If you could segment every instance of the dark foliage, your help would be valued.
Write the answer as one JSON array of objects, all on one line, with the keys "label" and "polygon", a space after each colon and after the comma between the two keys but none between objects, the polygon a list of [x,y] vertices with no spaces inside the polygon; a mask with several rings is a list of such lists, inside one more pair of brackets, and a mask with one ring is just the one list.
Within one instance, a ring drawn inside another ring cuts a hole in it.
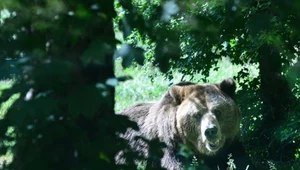
[{"label": "dark foliage", "polygon": [[[237,64],[252,63],[259,63],[260,76],[256,78],[249,78],[249,70],[243,69],[236,78],[242,88],[237,97],[244,116],[242,134],[243,143],[258,165],[264,160],[273,160],[279,162],[294,160],[299,149],[300,137],[297,132],[299,128],[299,94],[299,70],[299,65],[293,63],[294,59],[299,59],[299,41],[300,31],[299,18],[300,4],[297,0],[285,1],[278,0],[222,1],[159,1],[139,6],[128,0],[115,1],[111,0],[17,0],[13,1],[3,0],[0,4],[0,10],[8,9],[10,17],[1,16],[0,29],[0,78],[16,77],[16,81],[11,88],[2,92],[0,103],[6,101],[12,94],[20,93],[19,97],[0,122],[1,154],[11,149],[15,157],[12,163],[3,169],[104,169],[117,169],[113,158],[119,149],[129,147],[127,142],[116,135],[129,127],[137,128],[135,124],[131,122],[125,117],[114,114],[114,87],[120,81],[127,80],[129,77],[114,77],[113,57],[123,56],[123,66],[129,66],[133,60],[143,65],[144,55],[144,48],[137,48],[135,44],[125,44],[117,51],[116,46],[122,42],[116,41],[113,26],[113,19],[117,17],[114,7],[119,6],[125,13],[119,24],[125,39],[135,28],[143,38],[155,43],[154,63],[164,72],[170,72],[172,68],[177,68],[186,75],[199,71],[207,76],[211,67],[222,56],[229,56],[232,62]],[[122,168],[135,169],[134,158],[138,157],[138,153],[127,153],[132,161]],[[140,159],[158,159],[160,154],[154,150],[153,157]],[[15,145],[6,145],[13,140]],[[14,129],[8,134],[8,129]],[[160,145],[154,141],[154,146]]]}]

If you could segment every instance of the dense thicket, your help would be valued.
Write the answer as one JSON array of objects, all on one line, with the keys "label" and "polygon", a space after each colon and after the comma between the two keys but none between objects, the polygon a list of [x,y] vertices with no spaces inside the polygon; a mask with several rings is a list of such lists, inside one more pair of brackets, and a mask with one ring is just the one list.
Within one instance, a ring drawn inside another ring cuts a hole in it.
[{"label": "dense thicket", "polygon": [[[174,67],[186,75],[201,71],[204,75],[208,75],[209,69],[223,56],[229,57],[233,63],[240,64],[250,63],[259,64],[259,77],[249,78],[249,70],[243,68],[236,78],[241,88],[237,97],[244,115],[242,131],[242,138],[250,153],[258,165],[267,160],[284,163],[298,160],[300,144],[298,132],[300,114],[299,101],[299,37],[300,3],[296,0],[285,1],[277,0],[220,0],[202,1],[126,0],[35,0],[2,0],[0,4],[1,15],[0,22],[0,42],[1,78],[9,78],[13,74],[16,80],[12,87],[2,93],[1,102],[6,101],[12,94],[19,93],[19,97],[0,122],[1,154],[11,149],[15,157],[7,169],[99,169],[103,167],[110,169],[116,168],[113,158],[119,148],[127,147],[126,141],[119,139],[115,132],[123,132],[127,126],[135,126],[124,117],[114,114],[114,86],[127,77],[114,77],[113,57],[123,57],[123,66],[127,66],[133,61],[143,64],[145,50],[154,55],[147,59],[151,61],[164,72],[170,73]],[[117,25],[125,39],[121,42],[115,39],[113,21],[117,21]],[[125,41],[133,31],[135,36],[134,41]],[[153,152],[154,156],[148,159],[159,159],[160,154]],[[131,153],[129,157],[136,157],[138,153]],[[127,167],[135,166],[132,162]],[[117,51],[116,45],[121,45]]]}]

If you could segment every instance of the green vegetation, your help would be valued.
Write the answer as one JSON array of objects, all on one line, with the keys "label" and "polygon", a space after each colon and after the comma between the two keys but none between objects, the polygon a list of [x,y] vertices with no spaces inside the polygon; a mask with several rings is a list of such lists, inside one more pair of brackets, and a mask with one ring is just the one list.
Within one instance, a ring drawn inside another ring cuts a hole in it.
[{"label": "green vegetation", "polygon": [[[283,1],[275,0],[224,1],[220,0],[201,1],[131,0],[90,0],[86,1],[72,0],[0,0],[0,81],[1,101],[0,117],[0,155],[6,155],[13,151],[14,159],[9,159],[5,156],[3,160],[11,160],[10,164],[1,169],[29,170],[76,169],[118,169],[136,169],[134,159],[152,161],[161,157],[155,152],[147,158],[139,157],[139,153],[133,152],[128,153],[129,164],[123,166],[115,164],[114,158],[120,149],[128,148],[128,142],[117,135],[129,127],[133,128],[137,126],[125,117],[114,113],[128,106],[139,102],[157,100],[170,85],[180,81],[215,82],[223,78],[233,76],[239,85],[238,89],[237,100],[244,117],[241,128],[242,140],[248,152],[259,169],[295,169],[299,168],[300,142],[299,128],[300,112],[299,104],[300,88],[299,84],[300,28],[300,4],[298,0]],[[148,141],[154,150],[161,150],[157,141]],[[128,75],[134,79],[127,80]],[[116,64],[114,69],[114,61],[117,57]]]},{"label": "green vegetation", "polygon": [[[201,83],[204,76],[200,73],[196,73],[192,75],[185,75],[174,69],[171,74],[167,76],[167,75],[160,72],[158,68],[153,66],[150,62],[148,62],[141,66],[135,63],[129,68],[123,69],[121,64],[123,60],[120,58],[115,61],[115,72],[116,76],[131,76],[133,79],[120,83],[116,88],[116,93],[115,100],[116,98],[115,111],[117,112],[127,107],[137,103],[144,102],[155,101],[159,100],[162,95],[166,92],[170,85],[178,83],[182,81],[188,81]],[[219,62],[209,70],[209,77],[207,77],[207,82],[219,82],[225,78],[237,76],[238,73],[244,66],[252,71],[250,77],[254,78],[258,76],[258,71],[257,66],[246,64],[242,65],[236,65],[232,64],[229,58],[221,58]],[[167,78],[172,76],[172,79]],[[239,85],[237,90],[240,90]]]},{"label": "green vegetation", "polygon": [[[18,94],[15,94],[11,96],[7,101],[2,103],[0,107],[0,119],[2,119],[7,112],[7,111],[19,96]],[[13,80],[4,80],[0,81],[0,97],[2,92],[2,91],[6,89],[8,89],[12,86],[13,82]]]},{"label": "green vegetation", "polygon": [[[7,101],[2,103],[0,107],[0,119],[3,119],[8,110],[13,104],[16,100],[18,97],[19,99],[19,94],[15,94],[11,96]],[[3,164],[12,162],[13,155],[11,151],[9,151],[5,154],[0,156],[0,167],[4,166],[3,165]],[[11,87],[13,83],[13,80],[4,80],[0,81],[0,97],[2,92],[2,91]],[[13,145],[14,142],[6,142],[3,144],[8,145]],[[13,134],[12,130],[7,133]]]}]

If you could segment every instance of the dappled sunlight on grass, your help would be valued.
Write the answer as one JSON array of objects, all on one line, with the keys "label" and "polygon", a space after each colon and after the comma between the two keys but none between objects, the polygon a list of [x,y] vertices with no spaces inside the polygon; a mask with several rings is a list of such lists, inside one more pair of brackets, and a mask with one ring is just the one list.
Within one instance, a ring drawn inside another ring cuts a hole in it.
[{"label": "dappled sunlight on grass", "polygon": [[117,112],[124,108],[139,102],[153,101],[159,99],[162,93],[166,91],[170,82],[164,78],[164,76],[160,73],[158,69],[153,67],[146,64],[143,66],[137,66],[128,68],[123,71],[121,65],[121,60],[116,60],[116,76],[130,75],[134,79],[121,82],[116,88],[116,93],[115,100],[116,98],[115,111]]},{"label": "dappled sunlight on grass", "polygon": [[[175,84],[181,81],[183,74],[178,72],[177,70],[172,70],[172,79],[168,79],[164,74],[160,72],[158,68],[152,66],[150,62],[147,62],[142,66],[135,64],[132,66],[123,70],[121,63],[122,59],[117,59],[115,63],[115,72],[116,76],[130,76],[134,79],[121,82],[116,88],[116,96],[115,111],[117,112],[127,107],[137,103],[144,102],[155,101],[159,100],[162,96],[167,90],[170,85]],[[238,72],[242,69],[242,65],[233,65],[228,58],[223,57],[209,72],[208,82],[212,83],[216,83],[221,81],[226,78],[236,76]],[[184,75],[184,80],[193,82],[202,83],[203,74],[202,76],[201,73],[190,75]],[[244,66],[251,70],[250,77],[257,77],[258,73],[257,66],[248,64],[250,65],[245,64]],[[216,71],[216,66],[218,68]]]}]

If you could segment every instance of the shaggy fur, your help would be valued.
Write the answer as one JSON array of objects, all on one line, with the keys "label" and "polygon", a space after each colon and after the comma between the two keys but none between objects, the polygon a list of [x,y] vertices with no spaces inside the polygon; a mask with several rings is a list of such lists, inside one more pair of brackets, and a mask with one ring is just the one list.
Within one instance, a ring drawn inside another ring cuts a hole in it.
[{"label": "shaggy fur", "polygon": [[[166,144],[163,157],[161,161],[162,166],[170,170],[174,170],[183,169],[183,160],[177,154],[180,144],[185,144],[190,146],[194,151],[197,156],[201,159],[213,160],[214,157],[218,157],[220,152],[231,145],[238,133],[241,119],[241,114],[233,99],[233,97],[236,87],[234,79],[227,79],[217,84],[198,84],[187,82],[178,84],[171,87],[158,102],[152,103],[143,103],[132,106],[120,112],[119,114],[126,115],[133,121],[137,122],[140,130],[138,131],[131,129],[121,136],[131,141],[131,146],[135,149],[141,151],[147,156],[148,154],[148,148],[146,144],[140,140],[135,140],[134,137],[140,135],[149,139],[153,139],[157,138]],[[122,157],[121,153],[117,158],[119,161]],[[213,164],[212,167],[218,167]]]}]

